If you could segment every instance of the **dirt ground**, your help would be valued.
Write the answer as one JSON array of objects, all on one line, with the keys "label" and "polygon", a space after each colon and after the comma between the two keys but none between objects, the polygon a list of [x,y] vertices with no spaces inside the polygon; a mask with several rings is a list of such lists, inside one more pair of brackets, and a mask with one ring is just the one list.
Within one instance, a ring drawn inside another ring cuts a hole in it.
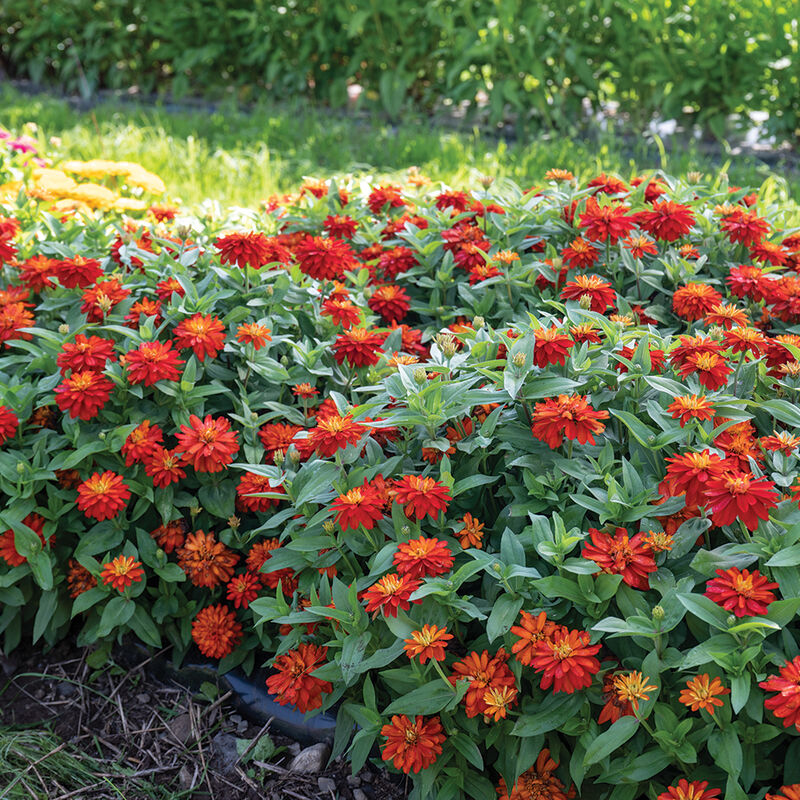
[{"label": "dirt ground", "polygon": [[[205,685],[202,692],[193,694],[183,686],[153,677],[147,657],[128,670],[117,665],[119,651],[108,657],[66,641],[49,652],[21,648],[9,658],[0,658],[0,798],[30,797],[51,800],[132,800],[194,798],[198,800],[312,800],[319,798],[350,800],[398,800],[406,795],[403,780],[370,763],[355,777],[342,760],[325,767],[329,750],[324,743],[306,747],[277,733],[269,720],[265,726],[254,724],[232,709],[230,693],[217,695],[214,686]],[[34,753],[22,750],[23,741],[30,747],[30,734],[49,734],[40,741],[34,736]]]}]

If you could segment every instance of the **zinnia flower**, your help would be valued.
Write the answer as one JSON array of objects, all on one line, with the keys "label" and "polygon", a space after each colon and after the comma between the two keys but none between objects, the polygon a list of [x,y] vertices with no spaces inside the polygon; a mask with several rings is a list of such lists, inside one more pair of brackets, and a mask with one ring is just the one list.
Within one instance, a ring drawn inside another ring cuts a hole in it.
[{"label": "zinnia flower", "polygon": [[318,236],[307,236],[295,249],[295,255],[301,272],[316,280],[324,281],[343,280],[345,271],[355,268],[358,264],[355,254],[347,242],[336,238],[325,238]]},{"label": "zinnia flower", "polygon": [[91,572],[74,559],[70,559],[68,565],[67,583],[69,594],[72,599],[76,598],[81,594],[97,586],[97,579]]},{"label": "zinnia flower", "polygon": [[400,574],[413,579],[436,576],[450,571],[454,562],[454,556],[443,540],[421,537],[400,543],[392,561]]},{"label": "zinnia flower", "polygon": [[765,699],[765,707],[773,712],[777,718],[783,720],[783,727],[789,728],[793,724],[800,733],[800,656],[796,656],[791,661],[787,661],[779,670],[779,674],[759,683],[761,688],[769,692],[777,692],[776,696]]},{"label": "zinnia flower", "polygon": [[449,503],[452,499],[446,486],[432,478],[415,475],[406,475],[395,481],[395,500],[404,507],[405,514],[409,519],[413,516],[420,521],[427,515],[435,520],[441,512],[445,512]]},{"label": "zinnia flower", "polygon": [[614,686],[620,701],[630,703],[634,710],[638,710],[640,700],[645,701],[649,700],[648,691],[656,690],[658,687],[654,685],[648,685],[649,676],[645,677],[640,671],[633,671],[627,674],[617,674],[614,678]]},{"label": "zinnia flower", "polygon": [[4,405],[0,405],[0,446],[15,436],[19,425],[19,419],[13,411]]},{"label": "zinnia flower", "polygon": [[536,642],[531,665],[538,672],[542,672],[541,688],[545,690],[552,686],[555,693],[562,692],[571,693],[591,685],[593,675],[600,671],[600,663],[594,656],[599,652],[601,645],[590,645],[590,633],[575,630],[557,629],[551,638],[546,638]]},{"label": "zinnia flower", "polygon": [[363,596],[367,600],[366,611],[369,612],[381,610],[384,616],[396,618],[398,609],[408,610],[411,604],[409,600],[410,595],[420,587],[420,581],[409,577],[393,574],[386,574],[364,592]]},{"label": "zinnia flower", "polygon": [[163,343],[156,341],[148,341],[141,344],[138,349],[130,351],[124,356],[128,377],[131,384],[144,383],[145,386],[151,386],[161,379],[173,381],[179,380],[180,374],[177,368],[183,365],[184,361],[179,358],[178,352],[172,350],[172,342]]},{"label": "zinnia flower", "polygon": [[220,252],[220,263],[234,265],[243,268],[248,266],[259,269],[268,262],[270,251],[267,237],[261,232],[235,232],[217,238],[214,244]]},{"label": "zinnia flower", "polygon": [[699,505],[704,505],[706,501],[706,487],[712,479],[721,475],[725,469],[725,460],[707,449],[700,452],[687,453],[665,458],[668,465],[664,486],[671,497],[686,493],[686,506]]},{"label": "zinnia flower", "polygon": [[71,418],[78,418],[84,421],[88,421],[96,417],[108,400],[114,388],[114,384],[102,374],[90,371],[72,373],[70,377],[64,379],[55,390],[57,406],[64,412],[68,411]]},{"label": "zinnia flower", "polygon": [[721,228],[727,235],[730,242],[734,244],[741,243],[748,247],[758,244],[769,234],[769,224],[763,219],[759,217],[755,211],[749,211],[736,207],[733,213],[724,216],[720,223]]},{"label": "zinnia flower", "polygon": [[104,564],[100,576],[104,584],[109,585],[121,592],[133,583],[141,581],[145,572],[141,568],[141,561],[135,561],[133,556],[129,556],[119,555],[110,562]]},{"label": "zinnia flower", "polygon": [[474,547],[477,549],[482,549],[482,541],[484,533],[484,524],[467,512],[461,520],[463,527],[459,530],[455,531],[455,536],[459,541],[463,549]]},{"label": "zinnia flower", "polygon": [[536,329],[535,334],[534,363],[541,368],[554,364],[564,365],[569,351],[575,344],[567,335],[562,333],[555,326],[548,329]]},{"label": "zinnia flower", "polygon": [[686,361],[679,370],[682,377],[686,377],[691,374],[697,375],[700,384],[713,391],[727,385],[728,376],[733,372],[733,368],[728,364],[724,357],[716,353],[710,352],[708,353],[694,353],[688,357]]},{"label": "zinnia flower", "polygon": [[391,723],[381,727],[381,735],[387,739],[382,751],[382,760],[391,761],[396,768],[406,774],[417,773],[431,765],[442,751],[442,744],[446,739],[438,716],[427,719],[421,716],[416,716],[413,722],[405,715],[392,715]]},{"label": "zinnia flower", "polygon": [[594,198],[590,196],[587,200],[585,213],[580,216],[579,226],[586,228],[586,236],[593,241],[607,242],[611,245],[616,245],[619,239],[627,236],[636,224],[636,217],[626,214],[630,209],[626,206],[614,203],[601,207]]},{"label": "zinnia flower", "polygon": [[708,785],[708,781],[693,781],[689,782],[685,779],[681,778],[676,786],[669,786],[666,791],[658,795],[657,800],[710,800],[719,796],[721,789],[707,789]]},{"label": "zinnia flower", "polygon": [[691,322],[703,318],[715,307],[721,304],[723,300],[722,296],[714,287],[704,284],[691,282],[674,291],[672,303],[673,310],[681,317]]},{"label": "zinnia flower", "polygon": [[235,613],[224,604],[215,604],[199,611],[192,624],[192,637],[201,653],[207,657],[221,659],[229,655],[240,642],[243,633],[241,624],[236,620]]},{"label": "zinnia flower", "polygon": [[165,525],[161,525],[151,532],[151,536],[155,539],[159,547],[168,555],[183,545],[188,528],[187,523],[182,519],[177,519],[171,521]]},{"label": "zinnia flower", "polygon": [[613,723],[625,716],[635,716],[633,708],[630,702],[621,698],[615,686],[615,679],[618,673],[612,671],[606,673],[603,678],[602,697],[605,703],[598,718],[598,725],[608,721]]},{"label": "zinnia flower", "polygon": [[206,356],[213,358],[223,349],[225,337],[223,323],[216,317],[210,315],[196,314],[188,319],[182,320],[173,330],[176,346],[182,349],[191,348],[198,359],[202,362]]},{"label": "zinnia flower", "polygon": [[226,596],[229,601],[233,602],[235,609],[240,607],[247,609],[252,601],[257,597],[262,585],[258,575],[248,571],[234,577],[227,583],[227,592]]},{"label": "zinnia flower", "polygon": [[605,573],[622,575],[625,583],[634,588],[642,590],[649,589],[649,574],[656,571],[657,567],[647,544],[639,532],[630,539],[626,528],[617,527],[614,536],[593,528],[589,529],[592,544],[584,544],[581,554],[583,558],[593,560]]},{"label": "zinnia flower", "polygon": [[205,534],[201,529],[196,532],[188,534],[182,547],[177,551],[178,563],[194,585],[200,587],[213,588],[222,583],[227,583],[233,575],[235,565],[239,560],[239,556],[222,543],[217,541],[212,533]]},{"label": "zinnia flower", "polygon": [[511,627],[511,633],[519,639],[512,645],[512,652],[521,664],[528,666],[532,663],[536,643],[544,639],[551,637],[555,630],[560,627],[548,619],[544,610],[535,616],[523,610],[519,624]]},{"label": "zinnia flower", "polygon": [[560,295],[562,299],[580,301],[585,295],[590,298],[590,310],[595,312],[602,313],[609,307],[614,307],[616,300],[616,293],[609,282],[605,281],[597,275],[577,275],[574,279],[566,284]]},{"label": "zinnia flower", "polygon": [[286,494],[282,486],[271,486],[269,477],[246,471],[240,478],[236,490],[238,504],[246,510],[264,512],[279,504],[280,499],[272,497],[258,497],[253,495],[264,493]]},{"label": "zinnia flower", "polygon": [[327,655],[327,648],[312,644],[302,643],[295,650],[291,650],[275,659],[273,667],[278,673],[267,678],[266,685],[269,691],[276,696],[276,701],[282,705],[293,705],[302,713],[318,708],[322,705],[322,693],[330,693],[334,689],[330,682],[317,678],[312,673],[323,664]]},{"label": "zinnia flower", "polygon": [[105,368],[107,362],[117,360],[114,351],[114,342],[94,335],[88,337],[83,334],[78,334],[72,343],[68,342],[64,343],[58,356],[56,362],[63,376],[69,369],[75,372],[91,371],[102,372]]},{"label": "zinnia flower", "polygon": [[446,628],[439,628],[435,625],[424,624],[421,630],[416,630],[411,633],[410,637],[404,640],[405,644],[404,649],[410,660],[417,656],[423,665],[429,658],[436,661],[443,661],[445,657],[445,649],[449,641],[453,639],[452,635],[448,633]]},{"label": "zinnia flower", "polygon": [[182,468],[182,460],[176,449],[169,449],[158,446],[146,456],[143,461],[146,474],[153,479],[154,487],[164,488],[186,477],[186,473]]},{"label": "zinnia flower", "polygon": [[690,419],[697,419],[701,421],[714,419],[715,414],[714,405],[703,395],[687,395],[678,397],[666,408],[671,413],[672,419],[680,419],[680,427],[684,427]]},{"label": "zinnia flower", "polygon": [[352,368],[376,365],[380,359],[380,350],[385,338],[382,334],[372,333],[367,328],[351,328],[338,336],[333,344],[334,358],[338,364],[343,364],[345,359]]},{"label": "zinnia flower", "polygon": [[549,749],[545,748],[540,753],[535,764],[520,775],[509,793],[505,780],[501,777],[497,792],[500,800],[570,800],[574,795],[574,789],[567,790],[561,780],[554,774],[559,765],[551,758]]},{"label": "zinnia flower", "polygon": [[[16,547],[15,532],[10,529],[0,534],[0,558],[4,559],[9,566],[14,567],[21,565],[27,561],[26,557],[22,555],[17,551]],[[43,548],[45,545],[45,540],[43,532],[45,523],[45,519],[40,515],[36,513],[30,513],[22,520],[22,524],[26,526],[38,535]],[[51,545],[55,539],[55,533],[48,538]]]},{"label": "zinnia flower", "polygon": [[755,530],[761,520],[769,519],[769,510],[777,505],[779,495],[773,483],[764,477],[756,478],[751,475],[737,470],[733,470],[709,480],[705,492],[705,499],[714,524],[718,526],[729,525],[736,519],[740,519],[750,531]]},{"label": "zinnia flower", "polygon": [[354,488],[336,498],[332,504],[332,509],[336,511],[336,521],[343,530],[356,530],[362,525],[368,530],[372,530],[378,521],[383,518],[383,501],[371,487],[369,482],[365,480],[362,486]]},{"label": "zinnia flower", "polygon": [[561,255],[564,262],[570,269],[587,269],[595,265],[599,259],[600,251],[589,242],[581,237],[574,240],[571,244],[562,251]]},{"label": "zinnia flower", "polygon": [[266,451],[267,462],[274,460],[275,454],[279,452],[284,455],[293,441],[296,434],[303,430],[300,426],[282,423],[268,423],[261,427],[258,435]]},{"label": "zinnia flower", "polygon": [[726,570],[716,569],[717,578],[709,580],[706,585],[705,595],[723,608],[734,613],[736,617],[761,615],[766,614],[768,605],[776,599],[771,590],[779,588],[777,583],[771,582],[756,569],[751,573],[748,569],[739,570],[736,566]]},{"label": "zinnia flower", "polygon": [[128,435],[122,446],[121,452],[125,457],[126,466],[132,466],[138,462],[143,461],[159,449],[163,441],[163,432],[158,425],[151,425],[150,420],[144,420]]},{"label": "zinnia flower", "polygon": [[730,694],[731,690],[723,687],[719,677],[712,678],[705,672],[686,681],[686,688],[682,690],[679,698],[680,702],[695,711],[702,709],[711,714],[715,713],[715,707],[722,707],[724,703],[720,696]]},{"label": "zinnia flower", "polygon": [[641,227],[657,239],[669,242],[674,241],[688,233],[695,222],[695,218],[690,207],[669,200],[654,202],[651,211],[638,212],[637,218]]},{"label": "zinnia flower", "polygon": [[466,716],[470,718],[486,712],[488,708],[485,697],[487,688],[516,687],[516,679],[506,663],[508,656],[506,652],[501,648],[495,655],[490,657],[486,649],[482,653],[472,652],[463,659],[453,664],[453,674],[448,678],[454,686],[459,680],[469,680],[469,686],[464,696]]},{"label": "zinnia flower", "polygon": [[333,414],[322,418],[317,417],[317,426],[310,431],[306,441],[308,448],[324,458],[334,455],[337,450],[346,448],[350,444],[356,444],[365,435],[369,433],[369,428],[353,420],[350,415],[342,417],[337,414]]},{"label": "zinnia flower", "polygon": [[800,784],[794,784],[782,786],[780,790],[781,794],[773,794],[767,793],[765,796],[765,800],[800,800]]},{"label": "zinnia flower", "polygon": [[62,286],[70,289],[79,287],[84,288],[94,284],[103,273],[100,262],[94,259],[86,259],[80,256],[75,256],[57,262],[55,266],[55,274]]},{"label": "zinnia flower", "polygon": [[410,297],[403,288],[391,284],[378,287],[368,299],[368,307],[382,317],[384,321],[390,324],[401,321],[406,315],[410,307]]},{"label": "zinnia flower", "polygon": [[531,429],[533,436],[547,444],[550,448],[555,449],[562,444],[564,437],[571,440],[576,440],[581,444],[595,444],[595,436],[605,431],[605,424],[599,420],[609,419],[608,411],[596,411],[590,406],[585,397],[578,395],[560,395],[556,398],[549,398],[535,404]]},{"label": "zinnia flower", "polygon": [[113,518],[124,508],[131,495],[127,485],[123,481],[122,477],[110,471],[105,471],[101,474],[96,472],[88,479],[82,482],[78,488],[78,495],[77,506],[86,516],[100,521]]},{"label": "zinnia flower", "polygon": [[196,472],[219,472],[232,462],[234,455],[239,451],[238,433],[230,430],[230,423],[225,417],[212,418],[210,414],[202,420],[193,413],[190,417],[190,426],[182,425],[177,435],[178,443],[176,452],[182,454],[184,463],[192,464]]},{"label": "zinnia flower", "polygon": [[257,352],[266,342],[271,341],[271,329],[257,323],[253,322],[239,326],[237,330],[236,337],[238,341],[244,344],[252,344]]}]

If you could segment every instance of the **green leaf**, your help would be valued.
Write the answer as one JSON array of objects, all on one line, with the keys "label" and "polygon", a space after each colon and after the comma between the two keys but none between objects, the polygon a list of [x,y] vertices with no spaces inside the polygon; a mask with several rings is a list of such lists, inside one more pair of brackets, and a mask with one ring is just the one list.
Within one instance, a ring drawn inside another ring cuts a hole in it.
[{"label": "green leaf", "polygon": [[582,762],[587,766],[601,761],[626,742],[634,735],[639,726],[638,720],[631,716],[624,716],[612,724],[609,729],[594,738],[587,748]]},{"label": "green leaf", "polygon": [[137,606],[133,614],[128,621],[128,624],[135,634],[144,642],[155,647],[161,647],[162,643],[160,634],[158,628],[148,613],[142,607]]},{"label": "green leaf", "polygon": [[575,716],[586,700],[580,693],[568,694],[558,693],[560,694],[548,694],[535,713],[521,715],[511,732],[513,736],[528,737],[536,736],[556,729]]},{"label": "green leaf", "polygon": [[585,606],[587,602],[577,583],[561,576],[554,575],[532,581],[534,585],[543,597],[563,597],[574,603]]},{"label": "green leaf", "polygon": [[371,632],[365,631],[359,634],[350,634],[344,641],[339,661],[339,666],[346,686],[350,686],[364,670],[363,665],[365,651],[372,637]]},{"label": "green leaf", "polygon": [[340,469],[335,463],[316,461],[305,464],[291,483],[290,488],[296,508],[306,503],[325,503],[334,495],[333,483],[339,475]]},{"label": "green leaf", "polygon": [[58,591],[44,591],[41,596],[33,628],[33,643],[35,644],[44,633],[54,615],[58,605]]},{"label": "green leaf", "polygon": [[523,598],[508,594],[502,594],[495,602],[486,625],[486,633],[490,643],[500,636],[508,632],[515,620],[523,604]]},{"label": "green leaf", "polygon": [[455,688],[449,688],[443,684],[440,678],[426,684],[419,688],[407,693],[390,704],[384,711],[384,716],[396,714],[414,715],[421,714],[432,714],[440,711],[454,698]]},{"label": "green leaf", "polygon": [[710,599],[703,595],[693,594],[676,594],[677,598],[690,613],[714,627],[720,630],[727,630],[728,626],[727,621],[728,613]]},{"label": "green leaf", "polygon": [[103,611],[97,633],[98,637],[105,637],[115,629],[127,623],[134,614],[136,607],[134,602],[123,597],[113,597],[108,603]]},{"label": "green leaf", "polygon": [[790,567],[800,565],[800,544],[795,544],[780,551],[774,555],[766,562],[766,566],[771,567]]}]

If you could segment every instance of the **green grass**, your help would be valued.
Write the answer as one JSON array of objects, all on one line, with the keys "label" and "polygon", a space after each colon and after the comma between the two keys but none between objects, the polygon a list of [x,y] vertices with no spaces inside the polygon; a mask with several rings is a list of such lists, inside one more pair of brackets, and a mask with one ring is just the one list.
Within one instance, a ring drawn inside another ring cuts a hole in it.
[{"label": "green grass", "polygon": [[[326,177],[332,174],[372,174],[389,175],[415,164],[431,177],[456,186],[479,173],[511,178],[526,186],[541,180],[548,167],[568,168],[581,177],[589,177],[601,171],[620,173],[624,177],[657,167],[678,175],[694,169],[708,173],[726,167],[734,184],[758,186],[771,174],[769,167],[751,158],[735,158],[730,165],[711,162],[690,149],[662,155],[654,144],[640,138],[634,149],[609,136],[595,142],[530,134],[511,145],[476,131],[469,133],[434,128],[426,118],[407,118],[397,129],[378,119],[354,119],[303,106],[262,106],[247,114],[232,108],[211,113],[179,112],[115,103],[100,104],[92,113],[74,111],[66,102],[43,95],[29,97],[8,89],[0,90],[0,125],[18,130],[27,122],[36,122],[43,145],[54,135],[63,142],[57,151],[69,158],[104,158],[136,161],[163,177],[171,195],[191,204],[209,198],[225,204],[252,206],[271,193],[294,190],[305,176]],[[787,188],[796,196],[800,195],[800,175],[794,173]]]}]

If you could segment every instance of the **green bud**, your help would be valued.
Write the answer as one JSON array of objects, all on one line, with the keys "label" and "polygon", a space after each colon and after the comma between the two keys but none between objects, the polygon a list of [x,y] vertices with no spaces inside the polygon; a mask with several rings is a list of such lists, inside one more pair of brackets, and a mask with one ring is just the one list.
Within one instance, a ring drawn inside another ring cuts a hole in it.
[{"label": "green bud", "polygon": [[401,534],[404,536],[409,536],[411,532],[411,528],[407,525],[403,525],[401,528]]},{"label": "green bud", "polygon": [[485,324],[485,320],[483,316],[476,316],[473,320],[473,328],[476,330],[480,330]]},{"label": "green bud", "polygon": [[663,607],[657,604],[652,610],[652,618],[655,620],[661,620],[664,618],[665,614]]},{"label": "green bud", "polygon": [[583,294],[579,299],[579,304],[582,309],[587,310],[591,309],[592,299],[591,295],[587,294]]},{"label": "green bud", "polygon": [[421,367],[414,369],[413,376],[414,380],[419,384],[424,384],[427,380],[427,373],[425,369]]},{"label": "green bud", "polygon": [[334,522],[330,520],[326,520],[323,524],[323,528],[326,533],[331,534],[335,531],[335,526]]},{"label": "green bud", "polygon": [[16,466],[16,470],[19,475],[22,475],[26,470],[26,466],[24,462],[18,462]]},{"label": "green bud", "polygon": [[524,367],[526,361],[526,357],[524,353],[518,352],[513,356],[512,361],[513,365],[518,368]]},{"label": "green bud", "polygon": [[60,334],[65,335],[69,333],[70,331],[70,327],[68,324],[64,323],[60,325],[59,324],[58,331]]}]

